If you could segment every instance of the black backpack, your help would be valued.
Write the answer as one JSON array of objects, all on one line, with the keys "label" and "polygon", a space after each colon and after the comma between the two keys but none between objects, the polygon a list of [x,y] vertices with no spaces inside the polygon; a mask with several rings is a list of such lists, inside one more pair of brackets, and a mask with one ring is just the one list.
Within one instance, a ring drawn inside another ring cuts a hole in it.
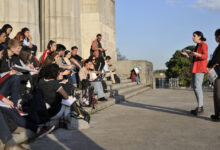
[{"label": "black backpack", "polygon": [[114,78],[116,83],[120,83],[120,79],[118,75],[114,74]]}]

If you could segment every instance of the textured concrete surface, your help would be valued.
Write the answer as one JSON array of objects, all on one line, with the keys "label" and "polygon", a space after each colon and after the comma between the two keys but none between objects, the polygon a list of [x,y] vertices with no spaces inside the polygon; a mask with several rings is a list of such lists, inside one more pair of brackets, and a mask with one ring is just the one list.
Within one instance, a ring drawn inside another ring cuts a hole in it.
[{"label": "textured concrete surface", "polygon": [[78,149],[90,149],[130,150],[136,149],[141,150],[198,150],[219,150],[220,144],[220,134],[219,130],[220,126],[220,122],[211,122],[209,117],[213,111],[212,92],[205,92],[205,113],[199,117],[194,117],[189,114],[189,111],[196,106],[196,100],[192,91],[188,90],[172,90],[164,89],[162,90],[151,90],[137,96],[131,98],[126,102],[110,107],[93,115],[89,129],[78,131],[70,131],[62,129],[57,130],[51,134],[39,140],[35,140],[26,146],[34,150],[54,150],[71,149],[69,150]]}]

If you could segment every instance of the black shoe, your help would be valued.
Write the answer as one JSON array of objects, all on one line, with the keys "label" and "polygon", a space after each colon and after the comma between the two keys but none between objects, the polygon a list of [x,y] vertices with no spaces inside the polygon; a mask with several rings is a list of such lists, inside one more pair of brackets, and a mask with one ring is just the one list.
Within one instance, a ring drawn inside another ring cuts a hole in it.
[{"label": "black shoe", "polygon": [[211,115],[210,117],[212,121],[216,121],[214,122],[220,121],[220,120],[219,116],[215,115]]},{"label": "black shoe", "polygon": [[53,126],[47,127],[43,127],[39,128],[39,130],[37,132],[37,138],[41,138],[51,132],[55,129],[55,128],[54,124]]},{"label": "black shoe", "polygon": [[196,116],[199,114],[203,113],[204,111],[203,107],[198,107],[195,109],[190,111],[190,113]]},{"label": "black shoe", "polygon": [[106,101],[108,100],[104,97],[100,98],[99,97],[98,101]]}]

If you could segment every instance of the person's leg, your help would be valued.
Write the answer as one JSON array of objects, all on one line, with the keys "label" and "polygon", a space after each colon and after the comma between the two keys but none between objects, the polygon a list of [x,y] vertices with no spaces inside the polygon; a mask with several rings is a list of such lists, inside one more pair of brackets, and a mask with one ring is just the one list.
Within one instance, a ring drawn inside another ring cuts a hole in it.
[{"label": "person's leg", "polygon": [[0,89],[0,93],[6,97],[9,96],[11,96],[11,99],[14,103],[14,105],[16,108],[19,96],[20,82],[20,77],[18,75],[14,75],[10,77],[5,81],[1,84]]},{"label": "person's leg", "polygon": [[105,95],[103,91],[103,88],[101,82],[91,82],[91,84],[94,88],[94,89],[98,94],[98,98],[103,98]]},{"label": "person's leg", "polygon": [[215,83],[214,84],[214,103],[215,115],[218,116],[220,115],[220,79],[216,79]]},{"label": "person's leg", "polygon": [[13,141],[11,132],[7,124],[1,111],[0,109],[0,138],[3,143],[4,144],[8,146],[13,146],[17,144]]},{"label": "person's leg", "polygon": [[203,105],[203,93],[202,86],[204,77],[204,73],[196,73],[195,76],[194,81],[195,79],[194,84],[195,82],[194,87],[195,95],[196,95],[198,103],[198,107],[202,107]]},{"label": "person's leg", "polygon": [[14,121],[17,125],[31,130],[36,133],[38,128],[39,127],[35,124],[26,120],[25,118],[19,115],[16,109],[12,109],[8,108],[0,107],[2,113],[4,113],[13,120],[14,120]]}]

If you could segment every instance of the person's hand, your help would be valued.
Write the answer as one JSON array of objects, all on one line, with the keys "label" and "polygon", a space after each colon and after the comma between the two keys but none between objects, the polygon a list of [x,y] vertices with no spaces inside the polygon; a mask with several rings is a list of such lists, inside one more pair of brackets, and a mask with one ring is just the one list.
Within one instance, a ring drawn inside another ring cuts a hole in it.
[{"label": "person's hand", "polygon": [[208,75],[209,73],[212,68],[207,68],[207,69]]},{"label": "person's hand", "polygon": [[199,57],[203,56],[200,54],[201,53],[193,52],[193,55]]},{"label": "person's hand", "polygon": [[8,99],[4,97],[2,100],[5,104],[7,104],[12,108],[14,108],[14,103]]},{"label": "person's hand", "polygon": [[216,64],[212,67],[214,68],[218,66],[220,64]]},{"label": "person's hand", "polygon": [[17,71],[13,69],[8,73],[11,75],[17,74],[18,71]]},{"label": "person's hand", "polygon": [[61,74],[64,75],[69,75],[70,74],[70,70],[66,70]]},{"label": "person's hand", "polygon": [[188,58],[189,58],[189,55],[184,51],[182,52],[180,53]]},{"label": "person's hand", "polygon": [[34,72],[33,71],[33,75],[39,74],[40,71],[39,70]]},{"label": "person's hand", "polygon": [[30,69],[34,69],[33,63],[30,64],[26,66],[26,67]]},{"label": "person's hand", "polygon": [[32,41],[32,37],[33,36],[29,35],[29,40],[30,44]]}]

